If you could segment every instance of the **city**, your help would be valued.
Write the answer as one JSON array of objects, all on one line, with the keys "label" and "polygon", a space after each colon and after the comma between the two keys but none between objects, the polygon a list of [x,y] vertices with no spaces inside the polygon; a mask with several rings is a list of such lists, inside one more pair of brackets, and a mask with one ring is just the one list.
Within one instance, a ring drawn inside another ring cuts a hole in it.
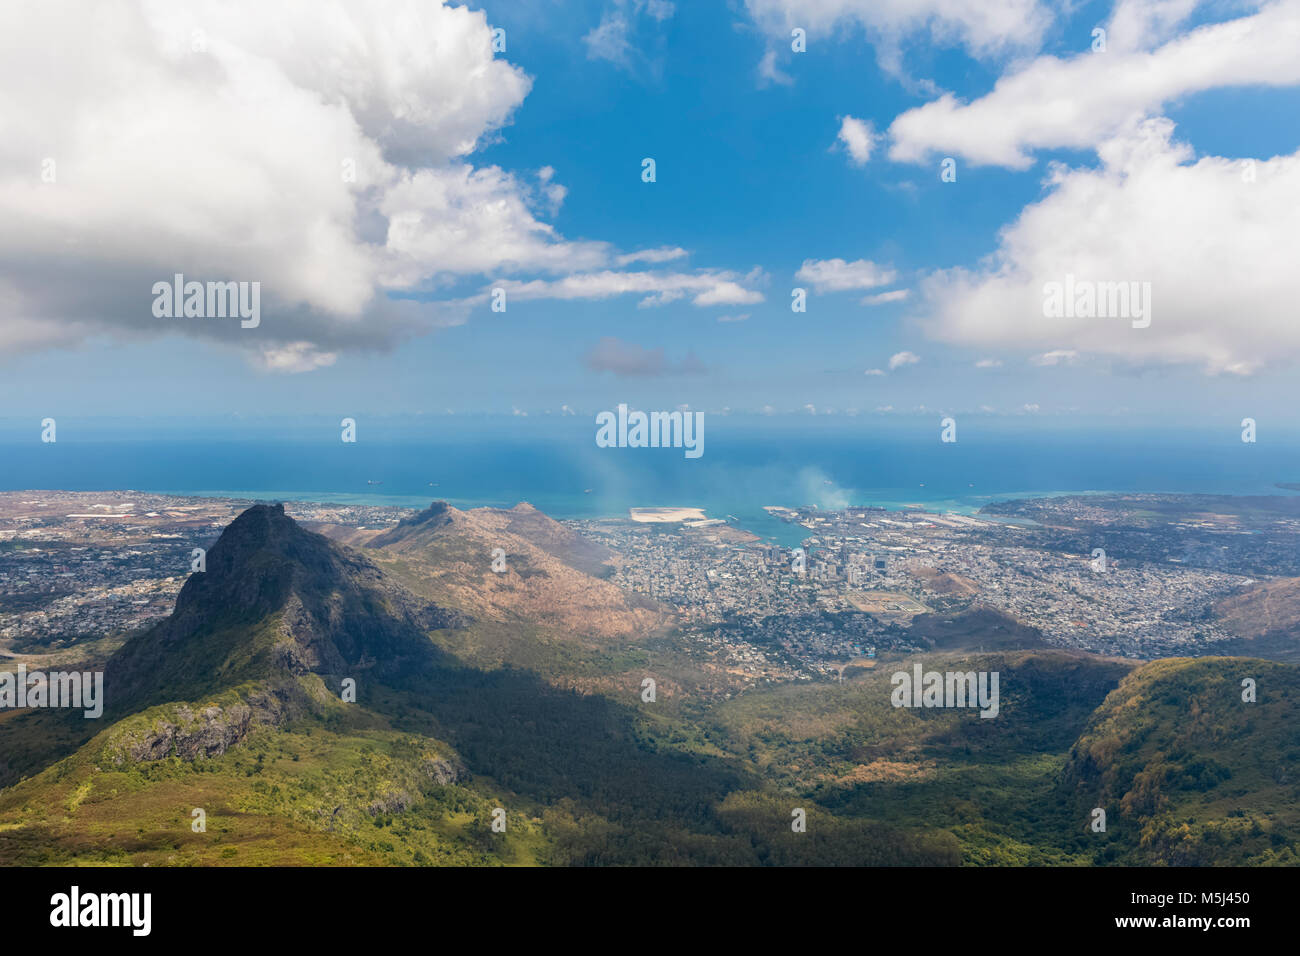
[{"label": "city", "polygon": [[[1162,522],[1132,518],[1138,505],[1148,514],[1152,499],[1178,504],[1174,496],[1134,496],[1118,508],[1113,500],[1061,497],[995,505],[978,515],[857,507],[837,511],[771,506],[768,512],[807,531],[802,549],[784,549],[718,519],[666,521],[611,519],[565,521],[566,526],[613,552],[611,583],[672,609],[680,652],[703,658],[743,683],[842,678],[849,667],[874,668],[878,654],[902,654],[936,647],[935,628],[979,613],[992,616],[994,630],[1021,626],[1036,635],[1029,643],[1137,659],[1213,654],[1218,643],[1236,638],[1216,620],[1215,603],[1257,585],[1254,556],[1261,546],[1275,555],[1300,534],[1300,519],[1285,512],[1254,517],[1247,527],[1238,517],[1183,511]],[[135,493],[20,492],[0,494],[0,649],[11,653],[54,652],[90,641],[107,641],[106,648],[167,615],[197,556],[250,501]],[[398,507],[290,502],[287,510],[305,525],[375,531],[394,526],[414,511]],[[699,515],[698,509],[677,509],[683,517]]]}]

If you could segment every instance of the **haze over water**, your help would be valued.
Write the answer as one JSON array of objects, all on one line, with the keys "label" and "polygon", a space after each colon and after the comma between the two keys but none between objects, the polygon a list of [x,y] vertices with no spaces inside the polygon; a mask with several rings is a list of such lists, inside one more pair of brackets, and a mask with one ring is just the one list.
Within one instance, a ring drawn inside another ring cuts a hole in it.
[{"label": "haze over water", "polygon": [[931,509],[972,512],[993,499],[1090,491],[1292,494],[1274,484],[1300,480],[1300,444],[1292,439],[1242,443],[1238,430],[1131,434],[1086,430],[1056,431],[1040,426],[990,428],[975,420],[962,424],[957,443],[943,444],[930,422],[910,428],[865,421],[846,424],[783,422],[777,427],[708,415],[703,458],[687,460],[680,449],[597,448],[592,423],[581,418],[523,424],[430,422],[417,429],[360,424],[356,444],[342,443],[332,423],[275,430],[256,429],[246,438],[230,428],[192,435],[62,426],[57,444],[43,444],[33,437],[19,439],[10,423],[0,441],[0,489],[129,490],[422,507],[441,497],[460,507],[507,506],[526,500],[556,518],[622,516],[637,506],[696,506],[712,517],[733,516],[746,526],[766,522],[762,506],[923,505]]}]

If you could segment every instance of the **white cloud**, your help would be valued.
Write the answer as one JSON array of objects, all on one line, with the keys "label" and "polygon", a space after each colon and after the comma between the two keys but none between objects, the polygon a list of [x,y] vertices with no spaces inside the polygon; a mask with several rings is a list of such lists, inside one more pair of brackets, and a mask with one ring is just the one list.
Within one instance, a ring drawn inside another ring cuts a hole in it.
[{"label": "white cloud", "polygon": [[[194,0],[183,5],[143,0],[115,0],[88,11],[70,0],[0,5],[0,223],[0,347],[8,352],[74,344],[98,335],[134,338],[178,333],[223,341],[249,352],[261,368],[298,372],[327,365],[347,350],[385,348],[433,328],[463,322],[482,297],[430,302],[395,295],[435,291],[462,277],[591,272],[634,261],[663,262],[684,254],[675,247],[621,255],[608,242],[567,240],[534,214],[534,209],[556,210],[566,195],[550,166],[522,178],[494,166],[476,168],[467,157],[494,139],[529,93],[531,79],[493,51],[484,13],[417,0],[290,0],[272,5],[244,0]],[[156,319],[151,312],[153,283],[181,272],[190,280],[260,281],[262,320],[256,331],[225,320]],[[756,301],[734,277],[712,273],[655,280],[709,304]],[[43,159],[54,161],[54,182],[42,182]],[[638,6],[653,18],[668,10]]]},{"label": "white cloud", "polygon": [[[926,277],[920,287],[928,311],[922,325],[930,335],[945,342],[1034,352],[1066,350],[1139,364],[1194,363],[1211,372],[1247,374],[1271,362],[1300,357],[1300,329],[1293,306],[1300,298],[1300,274],[1295,261],[1296,210],[1300,208],[1300,152],[1244,165],[1243,161],[1210,156],[1195,160],[1190,147],[1172,141],[1173,123],[1160,119],[1146,121],[1099,147],[1099,169],[1052,167],[1047,197],[1023,210],[1018,219],[1003,229],[997,253],[979,268],[943,270]],[[1150,282],[1150,325],[1140,329],[1124,318],[1045,318],[1044,284],[1062,281],[1068,274],[1090,282]]]},{"label": "white cloud", "polygon": [[891,371],[895,370],[901,367],[918,363],[920,360],[919,356],[909,351],[902,351],[893,355],[889,361],[888,366]]},{"label": "white cloud", "polygon": [[742,322],[747,320],[751,317],[749,313],[741,313],[743,314],[727,315],[718,316],[717,321],[721,323],[725,323]]},{"label": "white cloud", "polygon": [[981,369],[998,368],[1002,367],[1003,363],[1000,359],[990,358],[987,358],[976,361],[975,367]]},{"label": "white cloud", "polygon": [[842,117],[840,130],[837,135],[837,142],[843,144],[849,154],[852,164],[860,167],[865,166],[871,156],[876,140],[876,135],[872,124],[847,115]]},{"label": "white cloud", "polygon": [[[6,118],[0,157],[0,285],[9,301],[0,342],[9,347],[62,345],[102,331],[135,336],[180,333],[226,339],[261,353],[259,365],[296,372],[343,347],[385,345],[427,323],[417,304],[388,302],[382,279],[406,257],[386,245],[378,207],[432,217],[464,198],[443,193],[424,207],[395,207],[387,195],[410,179],[397,164],[418,150],[437,178],[471,182],[456,160],[506,122],[531,85],[520,69],[492,57],[484,15],[430,3],[195,2],[184,5],[124,1],[87,12],[76,3],[7,4],[0,8],[0,114]],[[151,284],[178,272],[198,281],[234,279],[261,282],[263,319],[255,334],[219,320],[157,320],[151,315]],[[488,175],[472,182],[480,198],[509,203],[511,184]],[[55,182],[41,182],[40,157],[54,160]],[[513,206],[504,218],[528,217]]]},{"label": "white cloud", "polygon": [[[599,24],[582,37],[589,59],[607,61],[631,72],[645,67],[652,72],[658,72],[659,63],[641,52],[635,40],[637,34],[655,30],[654,26],[645,25],[643,17],[660,24],[674,16],[675,5],[667,0],[615,0],[602,13]],[[663,38],[660,33],[652,42],[662,45]]]},{"label": "white cloud", "polygon": [[617,256],[613,260],[615,265],[622,267],[637,262],[643,262],[657,264],[675,260],[687,256],[689,252],[679,247],[660,247],[658,248],[642,250]]},{"label": "white cloud", "polygon": [[505,281],[497,283],[506,289],[509,300],[524,299],[598,300],[626,294],[646,295],[645,305],[660,305],[690,297],[693,304],[699,306],[752,304],[763,301],[763,294],[740,285],[740,277],[730,272],[670,273],[642,272],[604,271],[566,276],[557,280]]},{"label": "white cloud", "polygon": [[533,218],[516,178],[496,167],[476,169],[466,164],[400,173],[390,185],[377,208],[387,220],[387,282],[399,286],[412,286],[435,271],[452,274],[472,274],[496,271],[540,270],[553,272],[597,268],[607,263],[611,248],[603,242],[564,242],[552,227]]},{"label": "white cloud", "polygon": [[1030,358],[1030,364],[1041,367],[1052,367],[1060,365],[1075,365],[1079,358],[1079,353],[1072,349],[1056,349]]},{"label": "white cloud", "polygon": [[863,305],[875,305],[884,304],[906,300],[910,295],[910,290],[906,289],[900,289],[881,293],[864,297],[859,303]]},{"label": "white cloud", "polygon": [[746,7],[759,28],[788,42],[790,29],[804,27],[810,37],[827,36],[835,30],[855,26],[865,31],[876,47],[881,60],[892,64],[903,39],[924,31],[934,42],[955,42],[982,56],[1012,49],[1036,48],[1051,18],[1043,4],[1033,0],[851,0],[746,0]]},{"label": "white cloud", "polygon": [[567,195],[567,188],[553,181],[555,172],[552,166],[544,166],[536,173],[540,184],[540,189],[549,213],[553,216],[557,213]]},{"label": "white cloud", "polygon": [[1106,26],[1108,51],[1154,47],[1166,39],[1170,33],[1187,19],[1199,4],[1200,0],[1118,0],[1112,12],[1110,21]]},{"label": "white cloud", "polygon": [[775,49],[769,49],[764,54],[759,63],[757,70],[761,86],[774,84],[779,85],[790,85],[794,82],[792,77],[777,66]]},{"label": "white cloud", "polygon": [[888,266],[882,266],[868,260],[858,260],[851,262],[837,258],[828,260],[805,259],[796,275],[796,280],[811,283],[817,292],[834,292],[867,289],[889,284],[896,280],[896,272]]},{"label": "white cloud", "polygon": [[598,26],[585,35],[582,39],[587,48],[589,58],[604,60],[624,66],[629,64],[629,54],[631,49],[629,33],[630,29],[626,16],[616,12],[607,12],[602,18]]},{"label": "white cloud", "polygon": [[281,347],[272,347],[264,350],[259,357],[259,362],[266,370],[293,373],[299,373],[333,365],[337,359],[337,354],[317,350],[310,342],[294,342]]},{"label": "white cloud", "polygon": [[1108,34],[1106,53],[1082,52],[1066,60],[1046,55],[999,79],[992,92],[968,104],[949,93],[898,116],[889,128],[891,159],[921,163],[933,154],[962,156],[973,165],[997,165],[1018,169],[1028,168],[1035,150],[1053,148],[1091,149],[1140,118],[1154,114],[1164,104],[1187,94],[1219,87],[1254,85],[1290,86],[1300,82],[1300,0],[1278,0],[1250,16],[1198,28],[1151,51],[1140,48],[1139,39],[1162,38],[1168,27],[1186,15],[1183,4],[1122,3]]},{"label": "white cloud", "polygon": [[863,375],[870,376],[882,376],[886,374],[882,369],[876,368],[872,368],[864,371]]}]

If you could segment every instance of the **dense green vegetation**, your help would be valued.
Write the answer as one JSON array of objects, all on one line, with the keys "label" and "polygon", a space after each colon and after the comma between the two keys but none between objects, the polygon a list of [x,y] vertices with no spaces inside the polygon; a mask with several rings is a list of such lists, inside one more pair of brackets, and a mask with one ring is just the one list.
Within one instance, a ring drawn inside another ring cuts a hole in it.
[{"label": "dense green vegetation", "polygon": [[[1300,811],[1293,669],[1283,665],[1224,659],[1155,662],[1124,676],[1129,665],[1055,651],[930,660],[926,666],[1001,670],[1002,713],[988,722],[969,711],[894,709],[883,671],[839,684],[774,688],[747,694],[715,708],[626,704],[557,688],[523,669],[441,666],[420,689],[363,684],[358,705],[343,705],[330,693],[302,694],[303,710],[284,725],[259,727],[219,757],[121,760],[124,748],[157,720],[178,721],[173,704],[128,717],[34,778],[0,793],[0,858],[10,862],[525,864],[1000,864],[1295,863]],[[1255,705],[1233,704],[1239,673],[1251,673],[1265,690]],[[461,776],[441,784],[429,775],[430,762],[455,765]],[[256,690],[247,686],[195,704],[227,706]],[[1092,806],[1107,808],[1108,832],[1092,833],[1088,826]],[[207,808],[208,833],[189,831],[191,808]],[[507,809],[507,833],[490,831],[491,809]],[[794,808],[807,811],[807,833],[789,829]]]},{"label": "dense green vegetation", "polygon": [[[210,569],[239,554],[231,573],[188,585],[173,618],[128,643],[109,663],[118,690],[102,723],[48,711],[5,714],[0,724],[7,789],[0,790],[0,862],[113,864],[684,865],[1296,864],[1300,829],[1300,730],[1296,666],[1237,658],[1161,661],[1143,665],[1051,650],[923,655],[926,670],[998,671],[1001,712],[987,720],[971,709],[893,708],[889,675],[913,659],[889,660],[840,682],[769,686],[726,699],[696,694],[669,637],[597,647],[491,621],[426,634],[374,566],[268,512],[209,553]],[[648,704],[637,693],[637,678],[651,662],[670,692]],[[1095,806],[1107,810],[1104,834],[1088,827]],[[346,676],[356,679],[356,702],[339,697]],[[191,829],[193,809],[206,811],[206,832]],[[1256,681],[1257,701],[1241,700],[1245,678]],[[506,831],[491,827],[495,809],[505,810]],[[790,826],[802,811],[805,833]]]}]

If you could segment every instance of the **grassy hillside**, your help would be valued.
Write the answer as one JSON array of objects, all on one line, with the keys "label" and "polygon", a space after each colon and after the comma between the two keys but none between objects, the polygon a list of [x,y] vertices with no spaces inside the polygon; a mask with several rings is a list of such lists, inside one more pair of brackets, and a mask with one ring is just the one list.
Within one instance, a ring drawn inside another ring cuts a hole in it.
[{"label": "grassy hillside", "polygon": [[[544,856],[536,818],[515,812],[504,834],[490,832],[491,811],[501,800],[480,788],[470,788],[450,749],[430,739],[397,732],[370,712],[335,702],[323,712],[278,727],[260,726],[220,755],[187,758],[174,752],[155,759],[137,760],[131,753],[161,725],[184,723],[187,716],[214,706],[230,707],[230,699],[215,698],[190,707],[166,704],[119,722],[76,753],[36,776],[0,793],[0,859],[9,864],[262,865],[448,864],[453,865],[533,864]],[[206,812],[206,833],[192,831],[193,809]]]}]

